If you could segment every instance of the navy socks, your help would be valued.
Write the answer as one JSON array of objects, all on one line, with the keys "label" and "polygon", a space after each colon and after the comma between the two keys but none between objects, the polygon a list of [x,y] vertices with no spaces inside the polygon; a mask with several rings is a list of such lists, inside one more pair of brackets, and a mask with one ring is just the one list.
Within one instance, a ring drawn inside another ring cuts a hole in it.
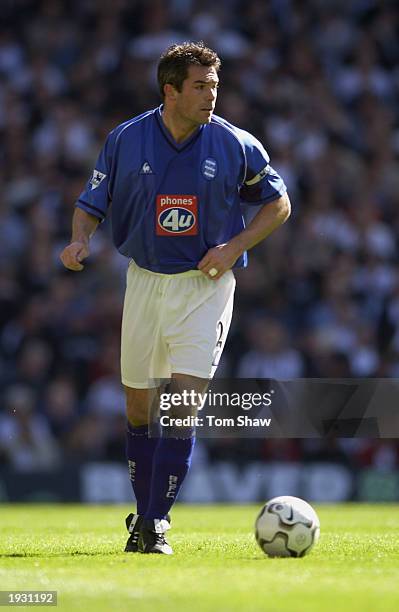
[{"label": "navy socks", "polygon": [[191,459],[195,438],[148,437],[148,425],[134,427],[129,422],[127,427],[126,452],[128,461],[130,478],[137,503],[137,513],[148,519],[159,518],[165,518],[176,499],[182,484],[191,464]]},{"label": "navy socks", "polygon": [[148,438],[148,425],[134,427],[128,422],[127,426],[126,443],[126,453],[128,462],[130,478],[137,503],[137,514],[144,515],[147,509],[149,501],[153,461],[153,457],[157,446],[160,440],[158,437]]},{"label": "navy socks", "polygon": [[195,439],[194,437],[182,438],[170,438],[166,437],[160,439],[153,458],[153,466],[149,504],[145,514],[145,519],[165,518],[176,499],[180,490],[182,484],[191,464],[191,458]]}]

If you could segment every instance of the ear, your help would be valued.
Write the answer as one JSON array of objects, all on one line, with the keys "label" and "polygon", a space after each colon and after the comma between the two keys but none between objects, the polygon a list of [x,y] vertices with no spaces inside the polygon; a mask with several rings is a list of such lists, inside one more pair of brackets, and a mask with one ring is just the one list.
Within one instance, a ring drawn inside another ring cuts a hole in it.
[{"label": "ear", "polygon": [[167,82],[164,86],[164,91],[165,99],[172,101],[176,100],[177,94],[178,93],[174,86]]}]

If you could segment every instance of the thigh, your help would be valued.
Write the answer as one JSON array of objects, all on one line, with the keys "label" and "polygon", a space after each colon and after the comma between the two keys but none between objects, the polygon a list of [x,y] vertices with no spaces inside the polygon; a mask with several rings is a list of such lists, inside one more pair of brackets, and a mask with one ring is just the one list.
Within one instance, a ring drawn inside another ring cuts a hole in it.
[{"label": "thigh", "polygon": [[169,378],[170,372],[168,365],[168,351],[160,329],[161,305],[160,278],[143,271],[132,262],[129,266],[127,274],[127,283],[123,311],[121,335],[121,371],[122,383],[127,387],[138,389],[144,389],[157,386],[156,378]]},{"label": "thigh", "polygon": [[208,379],[212,378],[217,368],[227,337],[232,317],[235,285],[234,274],[229,272],[217,282],[205,280],[205,286],[199,289],[200,300],[193,291],[191,305],[189,300],[185,314],[179,321],[169,327],[167,341],[169,349],[172,374],[185,374],[202,379]]}]

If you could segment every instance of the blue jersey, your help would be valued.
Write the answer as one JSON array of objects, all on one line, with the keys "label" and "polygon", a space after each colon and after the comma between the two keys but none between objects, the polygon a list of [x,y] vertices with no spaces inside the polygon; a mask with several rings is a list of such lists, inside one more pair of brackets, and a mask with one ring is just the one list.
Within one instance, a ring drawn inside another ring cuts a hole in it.
[{"label": "blue jersey", "polygon": [[[218,116],[213,116],[209,124],[202,125],[186,140],[180,144],[176,143],[162,122],[162,106],[121,124],[110,133],[99,156],[92,176],[75,205],[103,221],[108,209],[111,204],[113,240],[118,250],[142,267],[155,272],[170,274],[196,269],[199,262],[210,248],[225,243],[244,229],[244,223],[241,206],[243,202],[258,205],[278,199],[286,190],[284,182],[269,164],[269,157],[260,142],[249,133],[234,126]],[[246,266],[246,254],[237,260],[236,267]]]}]

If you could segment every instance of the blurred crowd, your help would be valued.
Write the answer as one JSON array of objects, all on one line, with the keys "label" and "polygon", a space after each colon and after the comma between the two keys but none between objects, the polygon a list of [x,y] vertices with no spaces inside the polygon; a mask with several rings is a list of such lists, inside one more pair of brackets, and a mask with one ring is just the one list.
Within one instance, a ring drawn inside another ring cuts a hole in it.
[{"label": "blurred crowd", "polygon": [[[69,239],[73,204],[91,173],[97,155],[108,132],[119,123],[160,103],[155,75],[158,56],[170,43],[200,39],[220,53],[222,66],[217,114],[254,133],[264,144],[277,171],[285,178],[294,211],[286,224],[250,253],[250,266],[238,272],[235,314],[219,375],[235,377],[288,378],[303,377],[399,377],[399,276],[398,265],[399,193],[399,9],[396,2],[373,0],[268,0],[145,0],[6,0],[2,2],[0,42],[0,463],[24,469],[54,466],[65,460],[109,459],[124,460],[124,399],[119,376],[119,339],[126,261],[112,246],[108,221],[99,228],[92,242],[92,253],[83,273],[64,271],[58,255]],[[205,449],[212,460],[222,456],[290,460],[330,457],[359,465],[398,466],[399,445],[391,441],[271,441],[211,444]]]}]

